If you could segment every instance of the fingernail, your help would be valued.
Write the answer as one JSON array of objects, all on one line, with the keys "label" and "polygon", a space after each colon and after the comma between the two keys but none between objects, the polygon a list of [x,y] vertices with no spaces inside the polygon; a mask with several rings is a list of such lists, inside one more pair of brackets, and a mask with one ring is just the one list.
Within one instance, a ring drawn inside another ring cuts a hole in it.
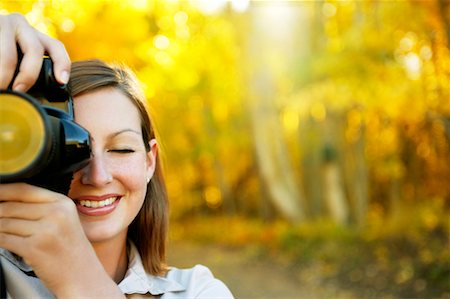
[{"label": "fingernail", "polygon": [[62,71],[60,76],[60,80],[63,81],[60,83],[67,84],[69,80],[69,73],[66,71]]},{"label": "fingernail", "polygon": [[19,83],[15,85],[14,84],[13,89],[14,91],[25,92],[26,90],[26,85],[22,83]]}]

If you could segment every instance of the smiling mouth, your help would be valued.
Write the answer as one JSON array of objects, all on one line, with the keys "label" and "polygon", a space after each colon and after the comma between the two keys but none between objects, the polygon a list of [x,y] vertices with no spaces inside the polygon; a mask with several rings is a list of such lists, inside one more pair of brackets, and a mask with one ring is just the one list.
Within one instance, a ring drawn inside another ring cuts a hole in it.
[{"label": "smiling mouth", "polygon": [[110,197],[108,198],[100,201],[96,200],[82,200],[78,201],[80,205],[89,208],[96,208],[108,206],[112,204],[117,200],[120,198],[118,197]]}]

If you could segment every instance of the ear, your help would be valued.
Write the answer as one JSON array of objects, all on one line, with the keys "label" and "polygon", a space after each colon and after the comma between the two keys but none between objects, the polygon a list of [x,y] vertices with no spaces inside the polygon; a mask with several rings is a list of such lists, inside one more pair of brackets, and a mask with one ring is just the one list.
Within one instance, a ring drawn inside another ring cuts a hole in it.
[{"label": "ear", "polygon": [[150,181],[154,174],[156,167],[156,166],[158,147],[156,139],[151,139],[149,142],[150,149],[147,154],[146,164],[147,172],[147,183]]}]

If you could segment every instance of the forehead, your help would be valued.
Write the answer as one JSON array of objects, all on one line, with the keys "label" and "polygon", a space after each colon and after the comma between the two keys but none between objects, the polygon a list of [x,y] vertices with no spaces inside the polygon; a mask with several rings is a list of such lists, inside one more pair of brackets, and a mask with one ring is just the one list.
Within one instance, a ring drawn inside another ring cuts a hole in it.
[{"label": "forehead", "polygon": [[121,130],[129,128],[130,129],[140,130],[141,125],[139,112],[136,106],[133,104],[132,100],[119,90],[115,88],[104,88],[74,97],[74,103],[75,121],[87,129],[92,134],[94,130],[100,129]]}]

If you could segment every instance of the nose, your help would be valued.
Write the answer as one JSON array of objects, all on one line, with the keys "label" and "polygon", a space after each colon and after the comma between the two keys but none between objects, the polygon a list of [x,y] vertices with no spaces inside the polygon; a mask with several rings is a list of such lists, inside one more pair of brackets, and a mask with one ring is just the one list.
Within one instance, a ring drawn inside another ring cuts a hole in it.
[{"label": "nose", "polygon": [[107,162],[106,164],[105,159],[100,155],[92,155],[89,164],[81,170],[81,180],[82,184],[92,185],[97,186],[102,186],[107,184],[112,181],[112,175],[108,168]]}]

